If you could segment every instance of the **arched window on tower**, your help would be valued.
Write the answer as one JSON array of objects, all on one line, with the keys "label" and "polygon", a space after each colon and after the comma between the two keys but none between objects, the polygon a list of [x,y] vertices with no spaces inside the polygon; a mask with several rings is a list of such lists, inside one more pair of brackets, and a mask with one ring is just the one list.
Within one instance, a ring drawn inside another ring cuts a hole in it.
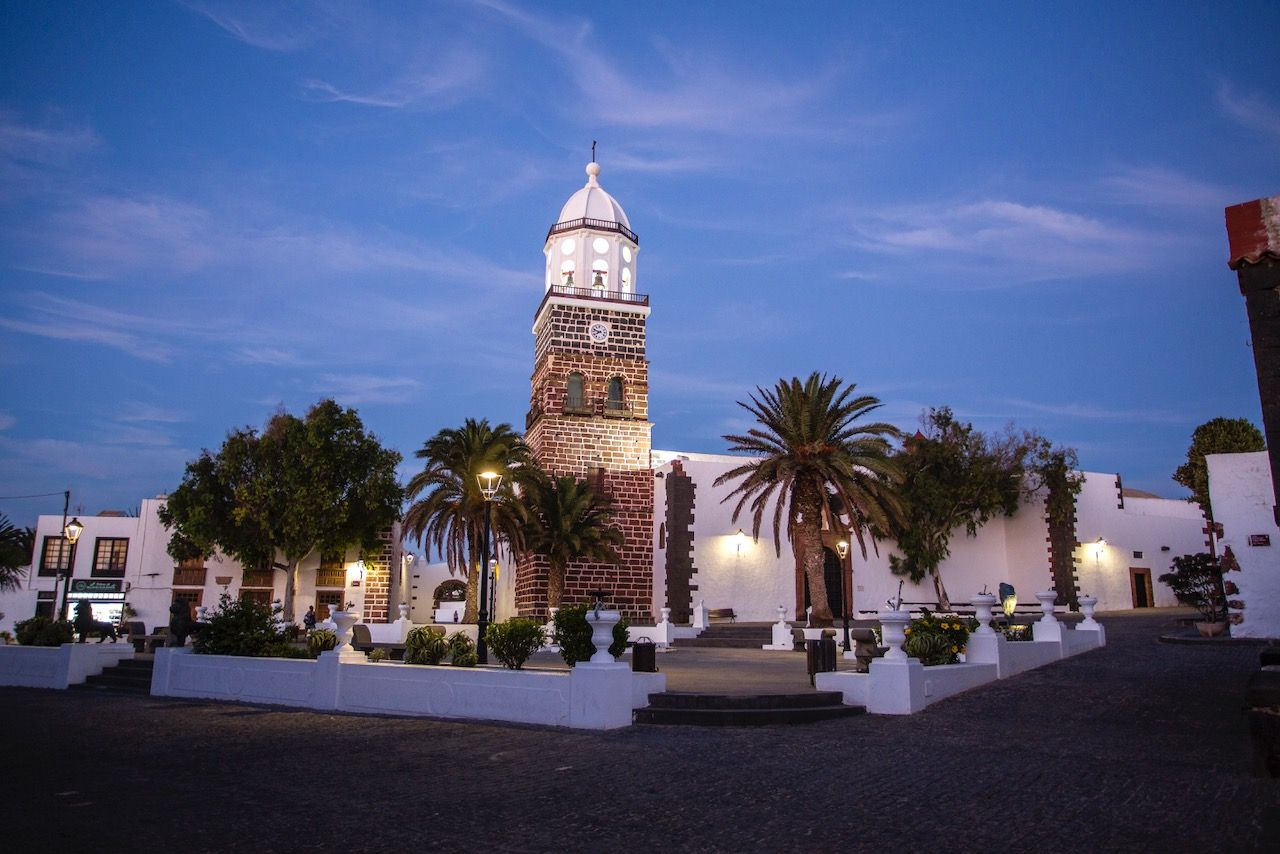
[{"label": "arched window on tower", "polygon": [[565,411],[580,411],[585,410],[586,406],[583,375],[575,372],[568,375],[567,382],[567,390],[565,404]]},{"label": "arched window on tower", "polygon": [[609,379],[607,389],[606,411],[620,414],[625,410],[624,399],[624,389],[622,377],[614,376]]}]

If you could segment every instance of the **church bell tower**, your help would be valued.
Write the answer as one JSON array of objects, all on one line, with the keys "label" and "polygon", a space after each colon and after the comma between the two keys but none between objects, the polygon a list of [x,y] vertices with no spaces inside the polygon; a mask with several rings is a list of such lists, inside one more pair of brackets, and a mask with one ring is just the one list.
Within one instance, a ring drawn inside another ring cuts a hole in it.
[{"label": "church bell tower", "polygon": [[[613,524],[624,534],[620,566],[576,561],[567,568],[563,600],[565,606],[591,600],[590,591],[606,590],[606,603],[634,621],[652,619],[653,573],[653,479],[650,461],[651,425],[648,420],[648,363],[646,357],[646,324],[650,309],[648,296],[636,291],[638,241],[621,206],[599,185],[600,165],[593,161],[586,166],[587,182],[565,204],[545,240],[546,271],[543,297],[534,317],[534,365],[525,439],[544,469],[551,475],[586,479],[611,498]],[[547,566],[542,558],[529,558],[521,565],[516,584],[516,606],[521,615],[545,617],[547,602]]]}]

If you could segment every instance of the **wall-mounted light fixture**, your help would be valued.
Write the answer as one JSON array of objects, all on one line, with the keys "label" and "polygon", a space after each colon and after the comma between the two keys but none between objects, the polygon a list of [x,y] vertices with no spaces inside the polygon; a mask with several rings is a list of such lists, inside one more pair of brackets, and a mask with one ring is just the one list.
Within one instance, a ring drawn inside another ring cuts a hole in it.
[{"label": "wall-mounted light fixture", "polygon": [[747,542],[748,537],[742,529],[739,529],[735,536],[735,544],[737,553],[740,555]]}]

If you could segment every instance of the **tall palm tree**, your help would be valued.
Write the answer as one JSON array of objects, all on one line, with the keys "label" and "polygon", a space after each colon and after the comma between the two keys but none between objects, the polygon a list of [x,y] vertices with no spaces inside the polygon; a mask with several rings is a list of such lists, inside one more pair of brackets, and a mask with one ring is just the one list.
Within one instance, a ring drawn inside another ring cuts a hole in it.
[{"label": "tall palm tree", "polygon": [[580,559],[618,564],[621,558],[615,548],[624,544],[622,532],[610,525],[610,498],[595,491],[588,482],[569,476],[554,478],[543,475],[528,481],[522,488],[520,506],[523,511],[525,553],[544,556],[548,562],[548,608],[559,608],[562,602],[566,570],[569,563]]},{"label": "tall palm tree", "polygon": [[406,534],[435,548],[444,558],[451,572],[464,575],[468,584],[464,622],[475,622],[477,618],[479,567],[482,557],[482,538],[486,503],[477,479],[481,472],[492,470],[504,474],[502,490],[490,507],[493,536],[511,547],[520,547],[521,529],[518,513],[512,500],[512,482],[523,478],[532,461],[532,455],[520,436],[506,423],[491,427],[486,419],[467,419],[461,428],[445,428],[425,443],[415,456],[424,461],[424,469],[409,481],[406,494],[413,502],[405,513],[404,526]]},{"label": "tall palm tree", "polygon": [[733,512],[734,522],[748,504],[752,514],[753,537],[757,538],[770,503],[774,505],[772,524],[774,541],[779,556],[781,522],[784,516],[798,571],[808,580],[814,624],[825,626],[833,622],[826,592],[821,534],[825,520],[830,527],[846,526],[866,558],[868,533],[885,530],[901,509],[895,488],[901,477],[891,456],[890,439],[900,436],[898,429],[886,423],[856,423],[881,405],[877,397],[853,394],[857,385],[814,372],[806,379],[779,380],[773,389],[758,388],[750,403],[739,402],[760,424],[743,435],[725,435],[732,451],[753,454],[756,458],[716,478],[717,486],[737,480],[737,485],[723,500],[739,498]]},{"label": "tall palm tree", "polygon": [[0,513],[0,592],[18,589],[26,572],[23,568],[31,565],[33,561],[34,530],[30,528],[16,528],[4,515]]}]

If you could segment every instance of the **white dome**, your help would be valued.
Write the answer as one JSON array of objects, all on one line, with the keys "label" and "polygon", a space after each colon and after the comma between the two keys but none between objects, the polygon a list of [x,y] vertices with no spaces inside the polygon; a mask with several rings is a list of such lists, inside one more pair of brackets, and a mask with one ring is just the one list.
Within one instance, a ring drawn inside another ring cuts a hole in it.
[{"label": "white dome", "polygon": [[600,173],[599,163],[593,162],[588,164],[585,171],[588,176],[587,184],[571,196],[562,208],[557,223],[570,222],[586,218],[616,223],[629,228],[629,222],[625,213],[619,203],[598,184],[597,178]]}]

